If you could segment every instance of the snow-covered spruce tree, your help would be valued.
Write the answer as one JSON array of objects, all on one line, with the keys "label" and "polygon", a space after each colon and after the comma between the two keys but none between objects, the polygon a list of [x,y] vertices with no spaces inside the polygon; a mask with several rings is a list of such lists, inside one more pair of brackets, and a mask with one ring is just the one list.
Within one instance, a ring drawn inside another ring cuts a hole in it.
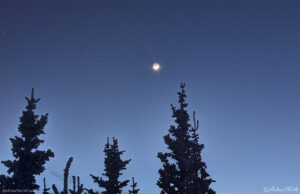
[{"label": "snow-covered spruce tree", "polygon": [[140,189],[135,188],[137,187],[137,181],[136,183],[133,176],[132,178],[132,184],[131,186],[130,184],[131,188],[132,189],[128,190],[129,194],[138,194],[138,193]]},{"label": "snow-covered spruce tree", "polygon": [[214,194],[215,192],[210,188],[210,184],[215,181],[211,179],[209,175],[206,171],[206,164],[202,161],[201,152],[205,145],[198,143],[199,138],[197,133],[198,125],[198,121],[196,122],[194,113],[194,124],[193,128],[189,123],[190,119],[186,109],[188,105],[185,101],[186,96],[184,88],[186,84],[181,84],[181,91],[178,92],[179,98],[179,107],[178,109],[171,105],[173,114],[172,116],[175,120],[176,126],[172,125],[170,126],[169,133],[163,138],[170,152],[164,153],[159,152],[157,157],[160,159],[163,164],[163,168],[159,169],[159,173],[160,177],[156,184],[161,188],[161,194]]},{"label": "snow-covered spruce tree", "polygon": [[122,190],[122,188],[126,186],[130,180],[120,181],[119,178],[122,174],[121,171],[126,169],[126,165],[131,161],[131,159],[122,161],[121,156],[125,151],[126,150],[120,151],[118,145],[118,140],[114,138],[113,137],[113,142],[111,145],[109,142],[109,138],[107,138],[107,142],[104,149],[105,157],[104,163],[105,165],[105,170],[104,168],[105,173],[101,174],[106,177],[107,177],[107,180],[103,180],[102,176],[101,178],[100,178],[91,174],[90,174],[93,179],[95,183],[97,183],[100,188],[104,188],[106,190],[105,191],[101,193],[112,194],[121,194]]},{"label": "snow-covered spruce tree", "polygon": [[35,176],[41,174],[45,169],[44,164],[45,166],[46,161],[49,161],[50,157],[54,157],[54,153],[49,149],[46,151],[42,151],[38,150],[39,145],[45,141],[38,138],[40,135],[44,134],[44,128],[47,123],[48,114],[42,115],[39,119],[39,115],[35,115],[34,111],[36,108],[36,103],[41,99],[34,99],[34,89],[32,89],[31,95],[31,99],[25,97],[28,103],[25,110],[20,118],[20,122],[18,130],[21,134],[21,137],[15,136],[14,138],[10,138],[12,145],[12,152],[15,160],[11,161],[12,160],[2,161],[2,162],[8,169],[7,171],[9,175],[12,174],[12,176],[1,176],[1,181],[4,188],[9,189],[19,189],[19,191],[32,190],[39,190],[39,185],[36,184]]}]

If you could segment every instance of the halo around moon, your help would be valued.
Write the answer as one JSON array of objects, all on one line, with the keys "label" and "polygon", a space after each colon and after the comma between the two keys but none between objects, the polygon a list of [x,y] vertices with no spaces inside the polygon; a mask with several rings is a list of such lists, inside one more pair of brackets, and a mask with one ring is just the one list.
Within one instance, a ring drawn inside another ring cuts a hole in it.
[{"label": "halo around moon", "polygon": [[153,71],[158,72],[161,68],[160,64],[155,62],[154,64],[153,62],[152,69]]}]

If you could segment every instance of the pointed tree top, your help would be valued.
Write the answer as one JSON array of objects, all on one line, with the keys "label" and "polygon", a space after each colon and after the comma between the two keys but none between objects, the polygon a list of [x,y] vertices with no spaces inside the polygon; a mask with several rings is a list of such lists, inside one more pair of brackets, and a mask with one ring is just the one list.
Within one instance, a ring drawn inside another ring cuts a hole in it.
[{"label": "pointed tree top", "polygon": [[32,88],[31,94],[31,98],[30,99],[26,97],[24,98],[29,102],[27,103],[33,104],[31,103],[36,103],[41,100],[39,99],[41,98],[35,99],[34,96],[34,88]]},{"label": "pointed tree top", "polygon": [[183,110],[186,106],[187,108],[187,103],[185,103],[185,98],[186,96],[184,88],[185,87],[185,83],[181,83],[180,88],[181,88],[181,92],[178,92],[179,100],[180,108]]},{"label": "pointed tree top", "polygon": [[31,95],[31,99],[34,99],[34,88],[32,88]]},{"label": "pointed tree top", "polygon": [[185,86],[185,83],[183,81],[180,86],[181,89],[183,90]]},{"label": "pointed tree top", "polygon": [[129,194],[136,194],[141,190],[136,188],[137,186],[137,182],[134,181],[134,177],[132,177],[132,185],[129,186],[131,186],[131,190],[129,190]]}]

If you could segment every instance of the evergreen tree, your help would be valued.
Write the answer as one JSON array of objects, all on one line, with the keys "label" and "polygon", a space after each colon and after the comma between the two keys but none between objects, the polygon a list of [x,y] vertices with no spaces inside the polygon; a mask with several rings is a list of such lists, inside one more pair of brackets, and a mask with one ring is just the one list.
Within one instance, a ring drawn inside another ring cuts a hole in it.
[{"label": "evergreen tree", "polygon": [[51,189],[49,188],[47,188],[46,183],[45,177],[43,180],[44,189],[43,187],[43,194],[49,194],[49,192],[47,192]]},{"label": "evergreen tree", "polygon": [[[99,193],[92,190],[94,189],[90,189],[84,188],[85,191],[87,191],[88,194],[97,194]],[[85,194],[86,194],[87,193],[85,193]]]},{"label": "evergreen tree", "polygon": [[168,194],[214,194],[215,192],[210,188],[210,184],[215,181],[211,179],[209,175],[206,171],[206,164],[202,161],[201,152],[205,145],[198,143],[199,137],[197,133],[198,123],[195,119],[195,112],[193,115],[194,124],[193,128],[189,123],[190,119],[186,109],[188,105],[185,101],[186,96],[184,88],[186,84],[181,84],[181,92],[178,92],[179,100],[179,109],[171,105],[173,115],[172,116],[175,120],[176,126],[171,125],[167,135],[163,138],[170,152],[164,153],[159,152],[157,157],[160,159],[163,164],[163,168],[159,169],[160,177],[156,184],[162,189],[161,192],[163,194],[167,193]]},{"label": "evergreen tree", "polygon": [[76,189],[76,177],[74,176],[72,176],[73,180],[73,190],[69,189],[70,193],[73,194],[79,194],[83,193],[84,189],[83,186],[84,185],[80,183],[80,178],[81,177],[77,176],[77,192]]},{"label": "evergreen tree", "polygon": [[[66,165],[65,169],[64,170],[64,175],[63,184],[64,182],[63,186],[64,184],[63,190],[64,191],[60,192],[62,194],[68,194],[68,184],[69,170],[71,166],[71,164],[73,161],[73,157],[70,157],[67,162]],[[53,184],[52,187],[52,189],[55,194],[59,194],[60,193],[59,192],[55,184]]]},{"label": "evergreen tree", "polygon": [[122,188],[126,186],[128,184],[129,180],[121,181],[119,181],[119,177],[122,175],[121,171],[126,169],[126,165],[131,161],[131,159],[123,161],[120,156],[125,152],[125,150],[121,151],[119,151],[118,143],[117,139],[113,138],[113,144],[109,144],[109,138],[107,138],[107,142],[105,146],[104,152],[106,157],[104,163],[105,163],[105,167],[104,171],[106,172],[101,175],[108,177],[107,178],[107,180],[103,180],[103,179],[98,177],[91,174],[90,174],[94,181],[94,182],[98,184],[100,188],[104,188],[106,190],[102,193],[111,194],[121,194],[122,190]]},{"label": "evergreen tree", "polygon": [[3,189],[8,189],[13,188],[12,183],[11,185],[12,181],[12,178],[4,175],[0,175],[0,194],[4,193],[3,192]]},{"label": "evergreen tree", "polygon": [[137,182],[134,181],[134,177],[132,177],[132,181],[131,190],[127,191],[130,193],[128,194],[138,194],[138,193],[140,189],[135,188],[137,187]]},{"label": "evergreen tree", "polygon": [[21,134],[21,137],[15,136],[14,138],[10,138],[12,145],[12,153],[16,160],[10,161],[12,160],[2,161],[2,163],[8,168],[7,172],[12,175],[11,177],[7,176],[1,176],[1,183],[4,188],[8,189],[33,190],[38,190],[40,186],[36,184],[35,175],[40,175],[45,169],[44,164],[45,166],[46,161],[49,161],[50,157],[54,157],[54,153],[49,149],[46,151],[42,151],[38,150],[39,145],[45,141],[38,138],[40,135],[44,134],[44,128],[47,123],[48,114],[42,115],[39,119],[39,115],[35,115],[34,111],[36,108],[36,103],[41,99],[34,99],[34,89],[32,89],[31,98],[25,97],[28,103],[25,110],[20,118],[20,122],[18,130]]},{"label": "evergreen tree", "polygon": [[[68,182],[69,172],[71,165],[71,164],[73,161],[73,157],[70,157],[67,162],[64,171],[63,187],[63,191],[59,192],[55,184],[52,185],[52,189],[55,194],[68,194],[70,192],[72,194],[81,194],[85,191],[84,190],[83,184],[80,183],[80,178],[81,177],[77,176],[77,190],[76,187],[76,176],[72,176],[73,182],[73,189],[68,189]],[[96,192],[95,194],[97,194]]]}]

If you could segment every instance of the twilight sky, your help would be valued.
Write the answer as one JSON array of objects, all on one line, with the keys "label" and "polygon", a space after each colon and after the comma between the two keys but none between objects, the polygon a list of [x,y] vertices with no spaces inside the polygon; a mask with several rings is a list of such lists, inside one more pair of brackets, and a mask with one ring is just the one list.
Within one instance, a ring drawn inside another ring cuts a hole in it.
[{"label": "twilight sky", "polygon": [[[100,175],[103,171],[103,149],[107,137],[118,137],[120,149],[126,149],[123,159],[132,159],[122,178],[135,177],[142,194],[156,194],[160,191],[156,184],[158,177],[158,170],[162,165],[156,156],[157,152],[166,150],[163,138],[173,120],[171,116],[170,103],[177,105],[180,82],[185,82],[190,114],[195,109],[199,124],[200,142],[206,145],[202,156],[208,167],[207,171],[216,182],[212,187],[220,194],[262,194],[264,187],[278,186],[282,188],[289,186],[300,186],[300,56],[300,2],[296,0],[198,1],[159,0],[143,1],[132,0],[118,1],[93,0],[88,1],[28,0],[24,1],[0,0],[0,161],[12,159],[10,138],[18,134],[17,129],[21,113],[26,104],[24,97],[29,95],[32,87],[36,88],[36,96],[42,98],[37,107],[38,114],[49,113],[49,120],[42,138],[46,140],[41,149],[51,148],[55,153],[56,157],[46,164],[46,170],[38,179],[40,184],[43,177],[47,177],[48,186],[55,184],[62,190],[63,169],[69,157],[73,155],[74,159],[69,175],[80,175],[85,187],[97,189],[89,174]],[[161,63],[163,69],[158,73],[151,72],[151,65],[155,62]],[[6,173],[6,168],[0,163],[0,173]]]}]

